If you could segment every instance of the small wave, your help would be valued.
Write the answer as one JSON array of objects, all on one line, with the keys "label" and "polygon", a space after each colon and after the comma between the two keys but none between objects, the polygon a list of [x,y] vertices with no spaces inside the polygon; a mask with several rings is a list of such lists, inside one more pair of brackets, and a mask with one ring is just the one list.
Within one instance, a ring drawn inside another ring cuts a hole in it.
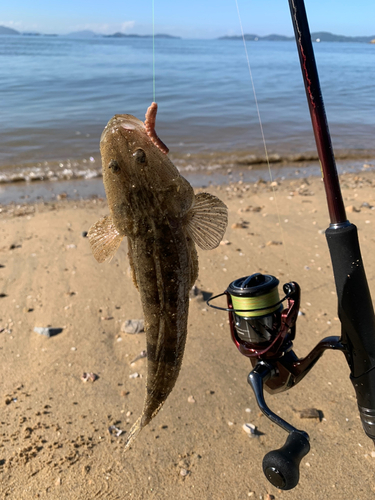
[{"label": "small wave", "polygon": [[[238,172],[255,169],[262,170],[269,164],[280,169],[288,167],[305,167],[319,163],[318,153],[309,151],[286,154],[280,154],[272,151],[268,156],[252,151],[217,151],[208,153],[170,153],[170,158],[183,175],[195,174],[208,174],[216,172],[234,170]],[[81,179],[88,180],[98,178],[102,176],[100,159],[89,157],[89,159],[57,161],[53,162],[49,161],[40,162],[36,164],[10,165],[0,168],[0,184],[44,182],[68,181]],[[352,162],[358,166],[362,162],[372,163],[375,158],[375,150],[339,150],[335,152],[336,160],[342,162]]]},{"label": "small wave", "polygon": [[90,179],[97,178],[102,176],[100,163],[96,167],[94,158],[91,156],[89,160],[85,159],[79,161],[51,162],[46,162],[30,165],[13,165],[3,167],[0,171],[0,184],[25,182],[58,181],[62,181],[78,179]]}]

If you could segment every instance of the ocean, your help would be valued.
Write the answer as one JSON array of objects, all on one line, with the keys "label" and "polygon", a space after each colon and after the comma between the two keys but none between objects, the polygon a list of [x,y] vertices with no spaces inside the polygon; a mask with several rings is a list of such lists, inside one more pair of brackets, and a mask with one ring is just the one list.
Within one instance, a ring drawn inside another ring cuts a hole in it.
[{"label": "ocean", "polygon": [[[66,37],[28,36],[4,36],[0,37],[0,203],[17,202],[20,197],[32,201],[37,197],[48,199],[65,190],[74,191],[76,197],[104,193],[100,179],[99,138],[104,127],[113,114],[128,113],[142,119],[153,98],[153,50],[151,38],[102,38],[74,39]],[[159,106],[156,128],[159,135],[169,148],[171,157],[182,173],[196,186],[213,182],[222,182],[240,175],[249,180],[267,176],[264,147],[243,44],[241,40],[197,40],[156,38],[155,43],[155,78],[156,100]],[[309,114],[295,42],[247,42],[259,110],[274,177],[281,176],[318,174],[319,170]],[[314,47],[329,124],[338,165],[341,170],[359,170],[375,160],[375,45],[361,43],[314,43]]]}]

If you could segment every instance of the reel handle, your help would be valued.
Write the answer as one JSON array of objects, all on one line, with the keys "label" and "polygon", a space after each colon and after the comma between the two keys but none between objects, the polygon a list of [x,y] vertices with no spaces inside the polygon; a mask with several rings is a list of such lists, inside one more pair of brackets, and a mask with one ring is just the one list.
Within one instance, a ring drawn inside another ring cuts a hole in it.
[{"label": "reel handle", "polygon": [[272,365],[259,360],[257,364],[248,376],[248,382],[251,386],[253,390],[259,407],[262,411],[269,419],[289,433],[288,437],[283,447],[279,449],[267,453],[263,460],[263,470],[266,477],[273,485],[282,490],[288,490],[293,488],[298,484],[299,478],[299,465],[302,458],[310,451],[309,437],[306,432],[297,429],[270,410],[264,399],[263,384],[274,377],[277,377],[277,370]]},{"label": "reel handle", "polygon": [[299,466],[303,457],[306,456],[310,449],[309,441],[306,433],[296,430],[290,433],[284,445],[279,449],[270,452],[266,454],[263,460],[263,471],[268,480],[276,487],[283,490],[289,490],[293,488],[298,484],[299,478]]}]

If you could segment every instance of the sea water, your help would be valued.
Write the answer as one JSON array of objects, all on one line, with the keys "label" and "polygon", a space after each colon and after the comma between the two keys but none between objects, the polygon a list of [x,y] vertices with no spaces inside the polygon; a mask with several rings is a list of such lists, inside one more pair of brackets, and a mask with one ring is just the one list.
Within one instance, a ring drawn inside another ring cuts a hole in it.
[{"label": "sea water", "polygon": [[[99,137],[104,127],[113,114],[128,113],[142,119],[153,98],[153,51],[151,38],[114,38],[98,37],[85,39],[39,36],[0,36],[0,182],[27,180],[63,180],[82,177],[88,179],[100,175]],[[183,173],[203,173],[222,168],[249,169],[264,162],[265,152],[245,51],[241,40],[198,40],[157,38],[155,42],[155,78],[156,100],[159,105],[157,132],[170,149],[172,158]],[[356,168],[375,157],[375,90],[375,45],[361,43],[313,43],[333,143],[338,159],[349,160]],[[272,161],[281,167],[305,160],[314,162],[316,151],[295,42],[246,42],[265,140]]]}]

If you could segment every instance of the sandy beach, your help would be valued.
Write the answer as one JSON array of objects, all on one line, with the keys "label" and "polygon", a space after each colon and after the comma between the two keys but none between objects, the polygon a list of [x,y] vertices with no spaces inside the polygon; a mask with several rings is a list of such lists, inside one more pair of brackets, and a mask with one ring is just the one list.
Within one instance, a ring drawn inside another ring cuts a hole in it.
[{"label": "sandy beach", "polygon": [[[111,499],[278,500],[366,500],[375,496],[375,447],[363,432],[345,358],[340,352],[327,352],[305,379],[292,390],[265,398],[272,409],[295,426],[310,433],[311,452],[301,462],[299,484],[294,490],[283,492],[269,484],[261,471],[264,454],[283,445],[287,434],[262,415],[246,380],[251,363],[239,353],[231,340],[226,313],[208,308],[201,294],[191,300],[187,344],[180,376],[162,411],[141,434],[127,454],[122,453],[126,435],[143,408],[147,359],[134,360],[145,347],[145,333],[130,335],[120,330],[125,320],[142,318],[141,303],[129,273],[126,243],[122,244],[112,263],[99,265],[93,258],[84,232],[101,216],[108,213],[105,199],[72,200],[60,196],[56,202],[0,206],[0,339],[1,381],[0,497],[13,500],[46,499],[73,500]],[[204,190],[220,197],[229,207],[229,225],[222,244],[213,251],[199,251],[200,272],[196,285],[201,292],[220,294],[234,279],[257,272],[273,274],[283,283],[296,280],[302,288],[301,309],[294,346],[297,354],[304,357],[322,337],[341,334],[332,271],[324,232],[329,223],[323,183],[318,177],[270,183],[265,182],[226,184]],[[349,220],[357,225],[369,286],[375,298],[375,262],[373,254],[375,216],[374,172],[369,171],[340,177]],[[313,407],[321,412],[322,419],[300,419],[300,410]],[[260,435],[250,438],[242,428],[244,423],[254,423]],[[34,331],[34,327],[53,327],[55,335],[48,338]],[[93,382],[83,382],[82,374],[92,372],[99,377]],[[119,436],[108,431],[111,426],[123,431]]]}]

